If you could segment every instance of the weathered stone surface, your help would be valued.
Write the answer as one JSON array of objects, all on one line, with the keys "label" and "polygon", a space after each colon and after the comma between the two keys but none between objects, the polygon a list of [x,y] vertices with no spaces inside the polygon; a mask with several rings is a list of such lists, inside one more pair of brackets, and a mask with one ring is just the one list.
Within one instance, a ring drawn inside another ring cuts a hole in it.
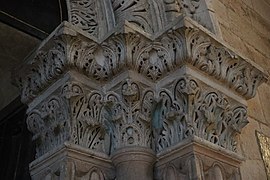
[{"label": "weathered stone surface", "polygon": [[104,39],[115,26],[122,26],[125,22],[129,22],[132,26],[140,31],[148,34],[161,33],[162,29],[166,28],[166,26],[182,15],[190,17],[214,33],[216,31],[212,15],[208,8],[209,4],[204,0],[183,0],[179,1],[175,0],[167,1],[159,0],[155,1],[149,0],[134,0],[123,2],[125,1],[105,1],[97,2],[86,0],[80,2],[72,0],[68,4],[70,17],[69,22],[70,22],[89,34],[99,39]]},{"label": "weathered stone surface", "polygon": [[[255,138],[250,140],[250,136],[254,137],[255,130],[260,126],[252,120],[249,130],[241,134],[243,127],[247,125],[247,100],[254,97],[258,86],[268,79],[263,69],[231,48],[209,31],[216,32],[220,27],[214,25],[214,8],[204,1],[160,1],[141,0],[137,1],[72,1],[68,4],[70,16],[69,22],[62,23],[37,49],[19,70],[19,77],[17,81],[22,91],[22,101],[29,105],[27,122],[29,130],[33,133],[33,140],[36,144],[36,157],[45,160],[39,165],[51,166],[52,172],[42,168],[42,175],[34,175],[40,179],[56,177],[63,179],[68,176],[82,178],[111,179],[114,175],[104,176],[104,167],[92,168],[98,161],[87,163],[86,169],[81,165],[75,166],[64,161],[63,170],[58,170],[59,162],[46,165],[46,160],[53,161],[56,151],[68,143],[71,147],[79,146],[83,152],[85,148],[92,151],[91,158],[100,158],[100,153],[105,154],[103,160],[110,166],[114,165],[117,179],[153,179],[153,167],[156,157],[158,158],[155,170],[156,179],[175,179],[179,178],[190,179],[241,179],[239,168],[242,158],[236,154],[237,146],[249,159],[261,159],[253,147],[257,147]],[[250,20],[248,6],[234,8],[230,5],[225,5],[228,9],[228,23],[223,24],[221,31],[230,26],[232,31],[244,29],[244,33],[235,32],[235,36],[240,38],[233,41],[237,43],[248,36],[253,36],[246,41],[250,44],[259,42],[262,38],[248,28]],[[254,106],[259,103],[258,97],[250,102],[253,116],[260,108]],[[63,159],[68,158],[69,148],[63,148]],[[265,51],[266,42],[257,45],[260,50]],[[246,45],[241,46],[244,53],[248,52]],[[222,37],[226,40],[231,38],[229,33]],[[252,143],[247,145],[247,138]],[[263,121],[263,117],[255,117]],[[252,148],[246,149],[250,144]],[[216,3],[221,8],[221,3]]]},{"label": "weathered stone surface", "polygon": [[255,134],[256,129],[259,129],[259,124],[256,120],[252,119],[249,119],[249,124],[243,130],[240,136],[239,143],[242,150],[242,154],[244,155],[246,159],[253,160],[257,160],[261,159],[260,153],[257,141]]},{"label": "weathered stone surface", "polygon": [[259,123],[261,124],[259,124],[260,128],[259,130],[258,128],[258,132],[262,133],[267,136],[270,136],[270,128],[268,124]]},{"label": "weathered stone surface", "polygon": [[[229,2],[227,1],[218,1],[214,3],[215,12],[221,28],[223,39],[245,56],[250,58],[263,67],[265,71],[269,74],[269,56],[270,58],[269,43],[270,31],[269,16],[264,16],[269,12],[269,3],[266,1],[259,1],[247,0],[243,1],[239,0]],[[269,102],[269,88],[267,84],[263,84],[258,90],[258,95],[253,99],[248,102],[249,115],[254,118],[249,119],[249,124],[243,130],[240,136],[239,143],[239,150],[247,159],[241,166],[241,173],[242,179],[267,179],[264,164],[259,149],[258,143],[255,134],[256,131],[266,133],[269,137],[269,121],[270,117],[269,110],[270,105]],[[229,19],[227,14],[223,11],[229,12],[231,18]],[[268,9],[266,13],[265,9]]]},{"label": "weathered stone surface", "polygon": [[107,180],[111,180],[115,179],[115,170],[113,166],[109,157],[104,154],[91,151],[91,150],[74,145],[66,143],[60,147],[49,153],[48,153],[32,162],[30,165],[31,176],[33,180],[38,180],[45,179],[43,180],[52,179],[70,180],[81,179],[90,179]]},{"label": "weathered stone surface", "polygon": [[154,175],[153,167],[156,160],[156,158],[155,153],[151,150],[147,148],[135,147],[128,147],[120,149],[112,155],[112,160],[116,168],[116,176],[118,180],[127,180],[125,179],[134,180],[139,180],[137,179],[146,180],[153,180],[153,173]]},{"label": "weathered stone surface", "polygon": [[[266,174],[265,167],[260,150],[258,138],[257,139],[256,133],[263,133],[266,135],[270,135],[270,130],[268,126],[264,124],[260,123],[259,123],[254,119],[250,118],[249,121],[250,122],[242,132],[240,136],[239,143],[239,150],[241,147],[241,153],[245,156],[246,160],[242,164],[240,170],[241,168],[241,173],[242,179],[267,179]],[[252,173],[248,172],[252,170]]]},{"label": "weathered stone surface", "polygon": [[[223,39],[245,56],[250,58],[260,65],[263,66],[266,71],[269,71],[269,67],[268,63],[270,55],[269,46],[269,26],[270,28],[269,18],[265,15],[269,12],[269,4],[263,0],[259,1],[249,0],[234,0],[229,2],[227,1],[219,0],[214,2],[212,2],[219,25],[221,29]],[[261,60],[257,60],[258,58],[263,56],[265,57],[264,62]],[[256,56],[252,57],[249,57],[250,51]],[[242,47],[246,45],[248,49]]]},{"label": "weathered stone surface", "polygon": [[266,19],[267,21],[270,25],[270,21],[269,18],[266,17],[270,17],[270,13],[269,11],[270,5],[268,1],[262,0],[257,1],[253,0],[252,0],[252,4],[255,11],[262,17],[264,17],[265,21]]},{"label": "weathered stone surface", "polygon": [[218,147],[206,141],[202,140],[198,138],[192,138],[194,139],[189,139],[175,146],[168,148],[167,151],[158,154],[158,160],[156,164],[156,175],[155,179],[160,180],[168,180],[181,179],[199,179],[220,180],[225,179],[231,180],[235,179],[236,180],[241,179],[238,167],[242,160],[242,157]]},{"label": "weathered stone surface", "polygon": [[248,115],[253,118],[261,122],[265,123],[265,118],[263,110],[263,105],[262,107],[260,99],[259,94],[259,92],[254,98],[248,101]]},{"label": "weathered stone surface", "polygon": [[[228,87],[237,93],[248,99],[254,96],[258,85],[266,79],[264,73],[254,64],[232,52],[231,50],[213,37],[202,29],[198,28],[190,19],[181,18],[177,25],[171,24],[173,30],[159,36],[150,41],[145,36],[128,26],[123,27],[130,32],[116,31],[117,35],[112,36],[100,44],[90,39],[85,40],[86,37],[78,32],[75,27],[67,23],[63,23],[46,41],[48,41],[34,53],[31,61],[20,70],[21,74],[18,83],[22,89],[22,101],[29,103],[41,91],[70,68],[78,70],[85,74],[94,81],[101,81],[105,82],[122,73],[125,68],[136,72],[143,75],[153,82],[155,82],[165,77],[166,73],[172,73],[183,64],[189,64],[201,71],[223,82]],[[169,48],[174,47],[174,49]]]},{"label": "weathered stone surface", "polygon": [[265,172],[265,168],[263,162],[260,160],[245,160],[247,161],[243,162],[240,169],[241,173],[242,179],[246,180],[263,179],[267,179],[266,173]]},{"label": "weathered stone surface", "polygon": [[270,89],[268,84],[263,84],[258,91],[259,97],[260,97],[260,101],[262,105],[262,109],[265,117],[265,122],[268,124],[270,124],[270,110],[269,112],[270,103],[269,98],[270,100]]},{"label": "weathered stone surface", "polygon": [[247,123],[247,117],[246,106],[236,101],[234,96],[230,97],[233,94],[226,94],[226,91],[219,91],[209,87],[210,84],[218,89],[220,88],[218,84],[208,82],[204,83],[192,76],[192,71],[188,68],[184,67],[177,72],[178,76],[171,75],[171,83],[165,79],[159,82],[159,88],[152,84],[144,84],[147,80],[145,77],[131,74],[123,74],[119,76],[116,85],[109,87],[105,85],[103,91],[98,90],[100,87],[94,84],[84,84],[77,80],[86,78],[86,80],[90,80],[84,76],[69,72],[64,76],[62,81],[57,82],[41,96],[29,104],[28,115],[27,121],[29,130],[34,134],[33,139],[36,143],[37,152],[36,156],[39,157],[46,153],[51,151],[67,141],[74,143],[87,148],[106,153],[109,155],[118,149],[128,146],[138,146],[150,148],[157,152],[161,151],[180,142],[189,137],[196,136],[211,142],[212,143],[232,151],[236,151],[236,136]]}]

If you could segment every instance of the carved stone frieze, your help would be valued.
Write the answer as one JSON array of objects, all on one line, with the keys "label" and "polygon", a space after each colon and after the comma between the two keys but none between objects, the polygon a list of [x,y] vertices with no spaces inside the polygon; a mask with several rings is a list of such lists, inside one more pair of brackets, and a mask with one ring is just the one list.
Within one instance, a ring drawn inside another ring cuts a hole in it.
[{"label": "carved stone frieze", "polygon": [[206,36],[202,36],[198,30],[194,29],[187,29],[187,45],[189,57],[190,57],[188,61],[190,64],[196,67],[207,74],[214,77],[220,81],[227,83],[229,87],[235,91],[248,99],[254,97],[257,89],[253,87],[258,87],[258,83],[262,81],[265,77],[261,74],[260,74],[256,68],[250,64],[249,65],[235,53],[220,44],[213,43],[210,38]]},{"label": "carved stone frieze", "polygon": [[[73,31],[65,28],[60,30],[66,30],[71,32],[57,36],[50,42],[39,50],[32,61],[28,65],[23,68],[21,76],[18,80],[18,83],[23,90],[22,95],[22,101],[27,102],[37,96],[40,90],[46,88],[48,84],[54,81],[68,70],[71,69],[76,69],[87,75],[97,81],[107,81],[111,77],[119,73],[124,65],[124,45],[122,36],[117,36],[109,39],[101,44],[89,40],[85,41],[70,35]],[[24,72],[28,72],[26,76]],[[26,79],[28,82],[24,83]]]},{"label": "carved stone frieze", "polygon": [[112,0],[112,5],[114,12],[115,19],[117,24],[122,24],[127,21],[144,32],[152,34],[156,33],[164,29],[167,23],[171,22],[185,12],[181,9],[189,8],[184,6],[180,7],[180,3],[176,0],[160,0],[156,1],[150,0],[136,0],[126,1]]},{"label": "carved stone frieze", "polygon": [[152,40],[143,35],[135,30],[131,30],[126,26],[129,32],[121,30],[100,43],[98,43],[79,33],[72,25],[65,23],[57,29],[55,34],[33,54],[27,65],[20,69],[17,82],[20,86],[22,90],[22,101],[26,103],[30,102],[51,83],[61,76],[70,69],[78,71],[88,76],[91,80],[105,83],[127,70],[131,70],[146,77],[153,82],[157,82],[161,80],[169,74],[175,71],[185,64],[193,66],[210,77],[212,77],[228,88],[247,99],[255,96],[256,89],[261,82],[265,81],[266,77],[262,71],[254,65],[236,54],[231,50],[202,30],[196,27],[190,22],[184,19],[179,27],[172,26],[170,30]]},{"label": "carved stone frieze", "polygon": [[153,99],[153,93],[150,89],[143,92],[142,87],[137,84],[129,79],[122,85],[120,93],[118,90],[118,93],[112,92],[107,93],[105,98],[106,104],[105,103],[106,112],[105,112],[107,116],[104,122],[109,132],[112,139],[112,150],[128,146],[140,146],[147,147],[151,148],[152,143],[151,120],[151,115]]},{"label": "carved stone frieze", "polygon": [[166,84],[160,88],[137,81],[124,77],[122,81],[118,84],[105,91],[98,90],[76,82],[68,81],[46,98],[40,103],[29,111],[27,120],[28,128],[33,134],[33,139],[36,143],[37,152],[36,156],[38,157],[56,148],[67,141],[92,150],[109,154],[120,148],[131,146],[137,146],[150,148],[157,152],[160,152],[185,140],[194,136],[199,137],[219,146],[232,151],[236,151],[236,136],[240,133],[242,128],[248,123],[246,106],[203,83],[190,75],[177,76],[171,85]]},{"label": "carved stone frieze", "polygon": [[136,146],[152,147],[151,115],[153,100],[153,91],[150,90],[143,92],[140,86],[134,82],[128,80],[116,89],[116,91],[110,91],[106,93],[92,89],[84,88],[77,83],[69,82],[65,83],[61,88],[54,92],[55,95],[50,96],[29,112],[27,120],[28,128],[33,134],[33,140],[36,144],[36,156],[38,157],[56,148],[60,145],[67,141],[77,144],[83,147],[101,152],[105,152],[109,154],[116,149],[127,146]]},{"label": "carved stone frieze", "polygon": [[128,62],[127,63],[131,69],[143,75],[153,81],[159,80],[170,72],[174,71],[176,69],[183,63],[186,58],[186,43],[183,34],[180,30],[175,30],[177,31],[172,31],[159,37],[157,40],[151,41],[142,36],[137,33],[130,33],[126,34],[126,43],[128,46],[126,50],[126,54]]},{"label": "carved stone frieze", "polygon": [[[217,40],[199,28],[183,19],[182,24],[153,39],[148,37],[129,27],[112,35],[102,42],[96,42],[95,40],[81,34],[72,25],[65,23],[56,30],[54,35],[41,45],[19,72],[20,76],[17,81],[22,90],[22,101],[30,105],[27,121],[28,128],[33,134],[33,140],[36,145],[36,158],[52,152],[64,143],[69,142],[84,148],[110,155],[122,148],[136,146],[151,149],[157,153],[162,152],[190,138],[197,137],[230,151],[236,152],[237,136],[247,123],[247,112],[244,100],[253,97],[259,84],[265,80],[265,76],[261,70],[251,63],[237,55]],[[182,68],[190,68],[189,72],[181,73]],[[77,73],[79,77],[75,78],[71,72]],[[66,74],[70,74],[68,79]],[[87,171],[86,176],[90,175]]]},{"label": "carved stone frieze", "polygon": [[113,14],[112,6],[110,2],[106,0],[98,0],[100,1],[92,0],[69,0],[71,1],[67,1],[69,17],[69,21],[73,24],[89,34],[94,37],[98,39],[102,38],[107,35],[108,32],[114,27],[115,23],[114,12]]},{"label": "carved stone frieze", "polygon": [[215,30],[214,23],[208,11],[207,3],[203,0],[131,0],[127,1],[119,0],[103,0],[99,1],[91,0],[72,0],[67,3],[68,6],[69,22],[86,32],[90,35],[98,39],[104,39],[109,33],[110,35],[112,29],[121,26],[126,22],[130,24],[135,28],[147,34],[154,34],[162,32],[166,29],[168,24],[174,21],[181,16],[190,17],[214,33]]}]

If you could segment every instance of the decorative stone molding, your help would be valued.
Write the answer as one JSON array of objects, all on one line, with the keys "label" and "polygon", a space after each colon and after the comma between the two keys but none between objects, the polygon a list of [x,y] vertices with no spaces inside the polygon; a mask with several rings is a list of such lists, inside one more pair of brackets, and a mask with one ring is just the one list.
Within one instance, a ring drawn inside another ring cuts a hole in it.
[{"label": "decorative stone molding", "polygon": [[247,111],[245,106],[227,97],[223,94],[213,89],[206,86],[199,81],[187,75],[178,79],[177,79],[175,84],[171,90],[163,89],[159,92],[162,105],[155,111],[159,114],[157,118],[160,122],[158,123],[163,125],[155,129],[159,131],[156,146],[157,150],[159,151],[172,146],[180,142],[189,137],[196,136],[211,142],[232,151],[236,151],[236,141],[235,137],[248,122],[247,119]]},{"label": "decorative stone molding", "polygon": [[[17,71],[18,75],[17,82],[22,92],[22,101],[29,105],[27,122],[28,128],[33,134],[33,140],[36,145],[36,160],[32,175],[37,179],[53,178],[70,179],[114,179],[112,171],[116,171],[117,179],[131,179],[137,177],[149,179],[153,178],[152,170],[156,155],[158,159],[155,166],[157,179],[175,179],[179,178],[190,179],[240,179],[238,166],[241,160],[236,154],[237,136],[248,122],[246,100],[254,97],[258,86],[267,78],[260,67],[239,55],[208,31],[186,16],[182,11],[194,17],[202,1],[148,1],[144,0],[134,1],[73,1],[69,3],[72,24],[64,22],[52,33]],[[140,176],[133,176],[123,163],[132,167],[140,166],[147,170]],[[90,153],[91,157],[76,159],[80,156],[80,151]],[[101,165],[104,161],[109,170]],[[70,155],[75,147],[77,153]],[[177,157],[171,154],[177,151]],[[146,22],[143,18],[147,18],[151,20]],[[142,153],[143,148],[148,153]],[[59,155],[60,150],[64,155]]]},{"label": "decorative stone molding", "polygon": [[101,126],[102,122],[102,118],[103,96],[98,91],[84,91],[82,87],[76,83],[69,81],[64,83],[62,87],[57,89],[54,93],[56,95],[50,95],[48,99],[44,99],[41,103],[28,113],[28,117],[27,119],[28,129],[34,134],[33,139],[36,143],[36,156],[39,157],[68,141],[86,148],[99,151],[100,152],[105,152],[105,146],[104,142],[105,134],[105,129]]},{"label": "decorative stone molding", "polygon": [[236,135],[240,133],[242,128],[248,123],[246,106],[205,84],[188,74],[180,75],[180,77],[172,78],[174,83],[166,84],[163,87],[147,86],[143,81],[139,82],[133,81],[128,77],[122,76],[121,83],[105,91],[101,91],[90,87],[69,81],[64,84],[40,103],[28,112],[27,124],[30,131],[34,134],[33,139],[37,145],[37,157],[38,157],[51,150],[68,141],[86,148],[109,154],[120,148],[131,146],[149,147],[158,152],[177,144],[187,138],[195,136],[199,137],[231,151],[236,151]]},{"label": "decorative stone molding", "polygon": [[44,156],[40,157],[33,161],[30,165],[30,173],[33,180],[50,179],[62,179],[60,180],[66,179],[70,180],[81,179],[90,179],[107,180],[111,180],[115,179],[115,169],[113,166],[109,157],[102,153],[93,152],[93,151],[82,148],[78,146],[67,143],[65,143],[50,153],[45,154]]},{"label": "decorative stone molding", "polygon": [[215,146],[208,142],[195,137],[195,138],[188,139],[180,143],[176,146],[167,149],[167,151],[157,154],[158,159],[156,165],[155,180],[169,180],[182,179],[219,180],[241,180],[239,165],[243,159],[243,157],[229,151],[227,151],[222,148],[216,148]]},{"label": "decorative stone molding", "polygon": [[147,34],[153,34],[158,33],[166,29],[167,24],[171,23],[180,16],[190,17],[204,26],[213,32],[217,31],[214,18],[209,10],[208,3],[204,0],[133,0],[126,1],[118,0],[103,0],[99,1],[89,0],[72,0],[67,3],[68,7],[69,21],[70,22],[98,40],[103,39],[109,34],[113,28],[122,26],[126,21],[133,27]]},{"label": "decorative stone molding", "polygon": [[27,122],[28,128],[33,134],[32,140],[36,143],[36,158],[44,154],[55,147],[61,145],[71,137],[69,133],[70,129],[70,124],[68,110],[67,106],[63,100],[55,96],[53,96],[47,101],[43,103],[36,109],[28,114]]},{"label": "decorative stone molding", "polygon": [[21,74],[18,80],[22,90],[22,101],[28,103],[50,84],[70,69],[75,69],[85,74],[91,79],[95,81],[108,82],[125,70],[129,69],[143,75],[153,82],[160,80],[168,74],[178,69],[184,64],[189,64],[208,75],[213,77],[234,91],[247,99],[254,97],[257,88],[260,83],[265,81],[266,77],[262,71],[254,65],[236,54],[231,50],[202,30],[196,27],[188,20],[182,19],[176,26],[172,25],[172,29],[151,41],[137,31],[131,31],[130,27],[126,27],[130,32],[122,31],[116,33],[100,44],[77,32],[76,28],[64,22],[46,41],[33,55],[33,59],[21,70]]},{"label": "decorative stone molding", "polygon": [[115,23],[114,15],[111,3],[110,1],[104,0],[97,1],[91,0],[69,0],[71,1],[67,1],[68,8],[69,20],[72,24],[78,27],[89,34],[99,39],[102,38],[107,35],[110,30],[114,27]]}]

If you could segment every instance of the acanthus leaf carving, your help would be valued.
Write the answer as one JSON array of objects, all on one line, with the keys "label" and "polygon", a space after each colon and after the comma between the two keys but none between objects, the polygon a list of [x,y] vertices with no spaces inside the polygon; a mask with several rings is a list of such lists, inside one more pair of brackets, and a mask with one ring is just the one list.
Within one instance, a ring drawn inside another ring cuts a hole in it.
[{"label": "acanthus leaf carving", "polygon": [[37,95],[40,90],[41,89],[45,88],[47,83],[53,81],[55,78],[63,73],[63,69],[65,64],[65,59],[66,49],[63,42],[59,41],[56,40],[53,47],[47,52],[42,50],[37,53],[33,60],[27,67],[23,68],[22,74],[23,73],[27,72],[26,76],[22,75],[19,79],[19,83],[18,83],[21,87],[23,91],[21,97],[23,102],[27,102],[37,96]]},{"label": "acanthus leaf carving", "polygon": [[155,128],[155,132],[158,132],[156,136],[158,139],[156,143],[157,147],[157,151],[160,151],[178,143],[187,138],[194,136],[196,136],[211,142],[212,143],[232,151],[236,151],[236,136],[240,133],[242,128],[248,123],[247,118],[247,112],[246,107],[225,96],[218,92],[214,91],[210,88],[206,88],[194,79],[190,77],[185,77],[177,81],[174,90],[174,94],[170,94],[163,91],[160,94],[161,101],[162,103],[158,109],[160,121],[162,122],[162,127]]},{"label": "acanthus leaf carving", "polygon": [[131,60],[129,60],[130,67],[140,74],[142,74],[146,77],[154,81],[160,80],[165,75],[170,72],[175,71],[176,67],[183,63],[186,57],[185,48],[185,42],[182,35],[181,31],[172,31],[154,41],[150,41],[142,37],[135,34],[130,34],[132,33],[127,34],[127,43],[131,45],[127,49],[127,54]]},{"label": "acanthus leaf carving", "polygon": [[185,13],[186,11],[187,16],[192,16],[190,17],[194,18],[194,14],[195,14],[197,9],[199,8],[201,1],[199,0],[181,0],[180,3],[182,6],[183,7],[185,8]]},{"label": "acanthus leaf carving", "polygon": [[119,26],[121,26],[127,21],[139,30],[149,34],[155,34],[161,32],[166,28],[167,24],[172,22],[180,16],[190,17],[212,30],[212,19],[210,24],[205,25],[204,19],[199,17],[201,12],[204,12],[204,16],[209,16],[209,14],[205,8],[207,7],[205,2],[200,0],[133,0],[129,1],[115,0],[105,1],[103,0],[96,2],[92,0],[87,0],[79,1],[73,0],[68,3],[69,17],[70,17],[69,21],[76,26],[91,35],[99,39],[103,39],[110,30]]},{"label": "acanthus leaf carving", "polygon": [[53,38],[48,45],[50,47],[45,46],[38,51],[34,59],[26,67],[22,69],[21,74],[27,72],[27,75],[21,75],[17,82],[22,87],[22,101],[28,103],[34,98],[51,83],[55,81],[58,77],[70,70],[74,70],[79,71],[95,81],[107,82],[124,71],[129,70],[134,71],[155,82],[160,81],[170,73],[180,68],[185,64],[191,65],[207,75],[216,79],[221,82],[226,82],[222,84],[247,99],[251,98],[255,95],[256,89],[265,78],[265,75],[258,69],[233,53],[233,52],[204,34],[199,30],[195,28],[183,28],[185,27],[174,30],[170,30],[154,40],[149,40],[142,35],[135,32],[113,35],[101,43],[97,43],[92,40],[85,40],[85,38],[68,35],[61,35]]},{"label": "acanthus leaf carving", "polygon": [[67,107],[67,104],[61,99],[57,97],[51,97],[48,101],[44,102],[39,108],[30,112],[27,118],[27,122],[28,128],[33,134],[33,140],[36,144],[36,158],[44,154],[55,147],[59,146],[61,144],[65,141],[69,140],[70,136],[69,134],[70,130],[70,124]]},{"label": "acanthus leaf carving", "polygon": [[[197,81],[187,76],[180,79],[175,85],[174,89],[163,88],[159,90],[144,86],[141,89],[142,84],[128,80],[123,83],[120,89],[112,90],[113,93],[92,90],[86,93],[78,84],[68,84],[62,89],[61,96],[68,105],[65,114],[71,113],[69,125],[71,129],[65,132],[73,131],[70,137],[77,144],[103,152],[110,152],[120,147],[126,146],[139,145],[152,148],[159,151],[176,144],[186,138],[193,136],[197,136],[227,149],[235,151],[236,145],[235,137],[247,123],[246,107],[225,96],[221,93],[210,88],[201,87]],[[208,76],[209,80],[214,79],[221,82],[224,87],[232,90],[247,99],[253,97],[258,86],[265,78],[264,74],[257,68],[240,57],[223,45],[197,28],[182,27],[177,29],[172,29],[161,35],[151,40],[136,31],[117,34],[113,34],[104,41],[99,43],[87,38],[80,34],[67,33],[54,36],[47,44],[39,48],[33,60],[29,61],[26,67],[22,68],[23,72],[27,72],[27,76],[22,75],[18,81],[22,89],[22,101],[29,103],[50,85],[70,70],[75,70],[84,74],[95,83],[100,82],[102,86],[120,74],[127,71],[141,75],[152,83],[160,83],[173,72],[185,66]],[[56,132],[52,130],[45,135],[36,133],[35,126],[39,129],[46,127],[46,125],[32,125],[29,119],[30,130],[36,134],[33,138],[38,141],[46,136],[51,137]],[[29,116],[41,122],[52,115],[46,115],[39,107],[37,113]],[[104,143],[106,138],[111,140],[108,148]],[[68,32],[72,27],[65,27]],[[48,150],[41,150],[40,155]]]},{"label": "acanthus leaf carving", "polygon": [[92,36],[98,39],[102,38],[113,28],[114,24],[114,18],[111,5],[108,1],[100,0],[101,1],[87,0],[78,1],[76,0],[71,0],[68,5],[70,6],[69,11],[70,17],[69,21],[74,25],[78,27]]},{"label": "acanthus leaf carving", "polygon": [[[38,49],[34,56],[22,70],[22,76],[18,81],[22,89],[22,101],[32,105],[27,121],[28,129],[34,134],[33,139],[36,144],[37,157],[41,156],[67,141],[85,148],[110,155],[119,148],[131,146],[139,146],[153,149],[158,154],[187,139],[195,140],[198,136],[200,140],[209,142],[225,149],[236,152],[237,136],[248,122],[246,106],[242,104],[245,100],[255,96],[256,89],[261,82],[265,80],[265,75],[259,68],[237,55],[224,44],[191,23],[177,19],[183,13],[195,19],[198,18],[197,11],[201,5],[202,0],[135,0],[127,1],[113,0],[109,1],[71,0],[71,25],[64,25],[63,32],[59,31]],[[202,178],[201,159],[194,157],[196,162],[189,160],[185,161],[185,165],[178,171],[175,165],[167,166],[163,176],[164,180],[169,173],[171,179],[186,178],[190,175],[185,166],[198,174]],[[87,171],[82,171],[76,174],[77,178],[105,179],[101,171],[95,169]],[[212,165],[207,173],[212,174],[221,180],[224,176],[223,169],[216,165]],[[60,89],[52,88],[46,89],[61,77],[68,82]],[[202,83],[204,77],[200,77],[200,81],[191,76],[196,70],[196,76],[205,75],[207,80],[215,82]],[[83,85],[69,81],[75,80],[80,73],[85,75],[82,79]],[[43,92],[45,97],[40,104],[33,100]],[[58,171],[48,173],[48,177],[60,177]],[[78,27],[89,34],[78,31],[74,26]],[[226,177],[235,177],[232,172]],[[234,93],[225,93],[231,89]],[[219,91],[222,86],[227,89]],[[105,12],[106,6],[110,8]],[[219,88],[210,87],[212,85]]]},{"label": "acanthus leaf carving", "polygon": [[120,148],[130,146],[139,146],[151,148],[157,152],[161,152],[191,137],[196,136],[231,151],[236,151],[237,142],[236,137],[244,126],[248,123],[246,107],[232,99],[209,87],[191,76],[185,75],[174,82],[169,86],[158,90],[154,90],[141,83],[128,79],[107,92],[103,92],[89,88],[78,83],[70,81],[66,83],[57,91],[61,96],[52,96],[30,112],[27,121],[29,130],[34,134],[33,139],[37,145],[37,152],[36,156],[38,157],[54,149],[66,141],[76,144],[85,148],[104,153],[110,154]]},{"label": "acanthus leaf carving", "polygon": [[101,152],[106,152],[106,148],[104,142],[106,132],[102,123],[102,116],[101,112],[103,107],[103,94],[93,90],[88,93],[84,89],[80,84],[72,82],[68,82],[63,85],[59,92],[61,94],[59,97],[55,96],[50,97],[39,105],[29,112],[27,120],[28,128],[33,134],[33,140],[36,144],[36,156],[39,157],[48,152],[53,150],[65,142],[71,142],[80,146]]},{"label": "acanthus leaf carving", "polygon": [[71,97],[78,96],[83,94],[83,90],[81,86],[79,84],[72,82],[68,82],[62,87],[61,96],[67,99],[70,99]]},{"label": "acanthus leaf carving", "polygon": [[248,99],[255,96],[256,88],[261,82],[265,80],[265,76],[256,68],[239,57],[234,53],[223,46],[217,45],[214,43],[207,37],[201,34],[198,30],[194,29],[186,29],[188,53],[190,57],[188,63],[196,67],[200,70],[213,77],[221,81],[225,81],[228,86],[235,91]]},{"label": "acanthus leaf carving", "polygon": [[124,40],[122,35],[118,36],[115,36],[100,44],[96,43],[93,41],[88,42],[82,41],[78,41],[71,45],[70,52],[71,56],[69,62],[70,66],[74,66],[88,76],[98,81],[107,81],[110,77],[115,75],[120,72],[125,64],[124,59]]},{"label": "acanthus leaf carving", "polygon": [[126,146],[138,146],[151,147],[152,143],[152,139],[151,137],[152,133],[150,125],[151,121],[151,105],[152,101],[153,93],[152,91],[146,91],[143,95],[139,88],[138,84],[134,82],[129,79],[128,78],[122,86],[118,95],[112,92],[108,93],[105,100],[108,103],[106,111],[108,115],[104,123],[111,134],[112,140],[112,145],[111,150],[113,151],[116,149]]},{"label": "acanthus leaf carving", "polygon": [[152,32],[154,31],[152,25],[151,27],[151,22],[149,22],[150,17],[151,19],[150,8],[150,4],[146,2],[148,1],[142,0],[120,1],[116,0],[112,0],[112,6],[114,11],[115,19],[116,17],[116,22],[120,24],[124,22],[126,20],[133,23],[134,24],[139,27],[143,30],[147,32]]},{"label": "acanthus leaf carving", "polygon": [[[160,102],[159,103],[155,108],[155,115],[153,121],[155,124],[153,125],[155,134],[156,148],[157,151],[161,151],[163,149],[184,139],[183,130],[182,128],[185,128],[186,124],[185,123],[184,125],[182,120],[184,117],[183,111],[183,107],[179,105],[179,103],[175,101],[174,101],[173,97],[171,93],[165,90],[164,90],[159,93]],[[157,127],[156,123],[160,124]]]}]

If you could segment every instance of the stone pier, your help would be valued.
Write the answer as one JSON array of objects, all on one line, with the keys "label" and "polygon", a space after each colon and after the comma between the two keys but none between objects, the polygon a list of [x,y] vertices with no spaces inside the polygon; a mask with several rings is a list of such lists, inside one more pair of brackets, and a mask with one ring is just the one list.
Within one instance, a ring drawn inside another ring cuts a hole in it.
[{"label": "stone pier", "polygon": [[47,39],[46,38],[17,71],[17,83],[21,89],[22,102],[28,104],[27,117],[28,128],[33,134],[33,140],[36,146],[36,158],[30,165],[32,179],[41,180],[80,180],[88,179],[95,180],[153,180],[174,180],[178,179],[197,180],[235,180],[241,179],[239,168],[244,159],[237,151],[238,136],[247,123],[247,100],[254,97],[258,86],[267,79],[260,67],[238,54],[223,42],[217,38],[218,31],[211,12],[207,11],[207,4],[203,1],[161,1],[144,0],[134,1],[93,1],[89,0],[79,1],[72,0],[67,2],[69,7],[69,22],[62,22]]}]

